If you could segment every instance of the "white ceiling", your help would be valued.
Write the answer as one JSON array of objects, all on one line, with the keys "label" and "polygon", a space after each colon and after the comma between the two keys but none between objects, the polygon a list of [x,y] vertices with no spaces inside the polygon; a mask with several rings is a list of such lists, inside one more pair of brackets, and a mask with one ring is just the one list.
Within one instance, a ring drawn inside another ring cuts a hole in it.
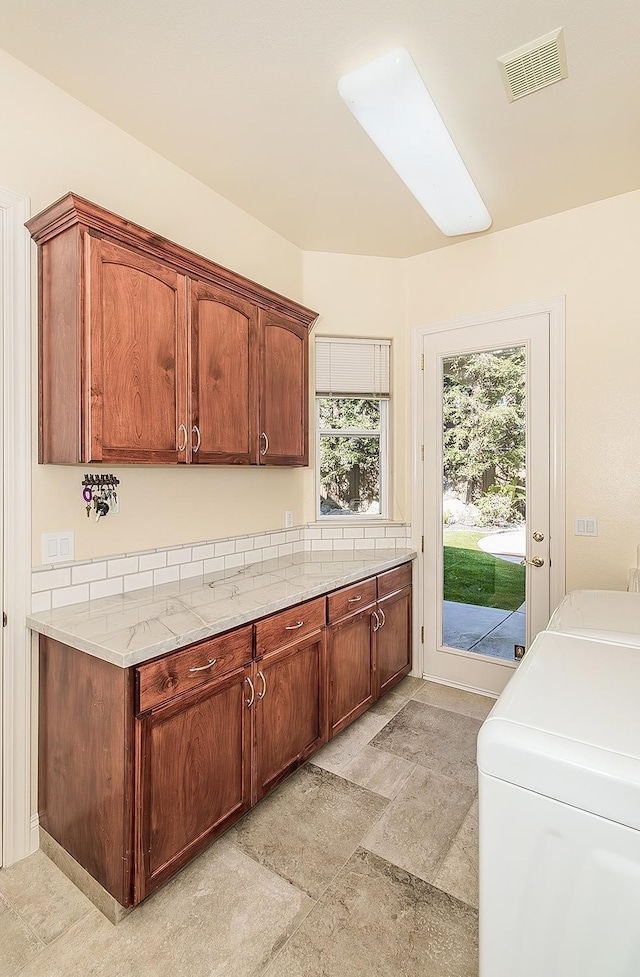
[{"label": "white ceiling", "polygon": [[[7,51],[304,249],[404,257],[457,242],[440,233],[359,127],[336,92],[339,76],[400,44],[410,51],[488,208],[494,231],[640,187],[640,3],[632,0],[382,0],[102,0],[3,0],[0,10],[0,43]],[[507,102],[495,58],[558,27],[564,27],[570,78],[512,104]]]}]

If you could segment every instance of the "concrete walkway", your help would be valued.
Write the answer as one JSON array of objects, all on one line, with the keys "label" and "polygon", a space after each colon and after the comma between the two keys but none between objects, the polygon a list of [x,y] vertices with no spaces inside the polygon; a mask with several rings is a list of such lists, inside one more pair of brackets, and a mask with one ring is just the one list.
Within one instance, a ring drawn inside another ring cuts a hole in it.
[{"label": "concrete walkway", "polygon": [[448,647],[465,650],[510,661],[514,661],[514,644],[525,644],[526,627],[524,603],[515,612],[450,601],[443,601],[443,644]]}]

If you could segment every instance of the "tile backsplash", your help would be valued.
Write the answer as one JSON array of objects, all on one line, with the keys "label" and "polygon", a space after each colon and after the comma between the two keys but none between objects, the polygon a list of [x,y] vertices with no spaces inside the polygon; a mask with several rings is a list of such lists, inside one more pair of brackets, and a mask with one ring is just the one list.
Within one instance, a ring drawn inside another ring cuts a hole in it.
[{"label": "tile backsplash", "polygon": [[312,524],[285,530],[206,541],[60,565],[35,567],[32,572],[32,613],[132,591],[301,552],[322,551],[342,551],[386,549],[411,545],[411,526],[399,523],[385,523],[384,525],[356,527]]}]

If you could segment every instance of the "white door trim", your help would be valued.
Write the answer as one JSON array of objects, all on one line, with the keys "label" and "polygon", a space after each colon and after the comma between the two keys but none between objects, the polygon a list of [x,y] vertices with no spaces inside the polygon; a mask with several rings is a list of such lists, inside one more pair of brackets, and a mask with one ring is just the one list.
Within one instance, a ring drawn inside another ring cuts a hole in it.
[{"label": "white door trim", "polygon": [[424,443],[423,374],[421,364],[422,343],[424,335],[541,313],[548,313],[550,326],[550,537],[553,547],[553,557],[550,564],[550,602],[553,609],[565,595],[565,573],[566,551],[565,526],[565,296],[559,296],[496,310],[412,327],[411,346],[412,426],[413,436],[412,521],[415,547],[418,553],[416,568],[414,592],[416,611],[414,622],[414,673],[430,679],[424,672],[424,647],[421,640],[421,630],[424,619],[424,555],[421,550],[421,541],[424,535],[424,508],[422,504],[424,492],[424,465],[420,452]]},{"label": "white door trim", "polygon": [[31,324],[30,307],[30,237],[23,223],[29,218],[29,198],[0,187],[0,331],[3,392],[2,419],[3,542],[2,607],[9,621],[2,633],[0,660],[1,669],[0,738],[2,769],[2,865],[6,866],[29,854],[37,845],[37,830],[31,823],[31,637],[26,625],[26,616],[30,608],[31,542]]}]

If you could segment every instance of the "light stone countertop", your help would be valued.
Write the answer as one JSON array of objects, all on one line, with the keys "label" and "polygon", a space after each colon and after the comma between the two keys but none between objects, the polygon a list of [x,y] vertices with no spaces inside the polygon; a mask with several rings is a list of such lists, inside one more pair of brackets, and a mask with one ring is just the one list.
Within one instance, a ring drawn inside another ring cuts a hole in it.
[{"label": "light stone countertop", "polygon": [[163,654],[254,621],[265,616],[400,565],[413,559],[416,551],[398,548],[378,551],[305,552],[204,576],[33,614],[27,618],[27,626],[40,633],[122,668],[142,663]]}]

